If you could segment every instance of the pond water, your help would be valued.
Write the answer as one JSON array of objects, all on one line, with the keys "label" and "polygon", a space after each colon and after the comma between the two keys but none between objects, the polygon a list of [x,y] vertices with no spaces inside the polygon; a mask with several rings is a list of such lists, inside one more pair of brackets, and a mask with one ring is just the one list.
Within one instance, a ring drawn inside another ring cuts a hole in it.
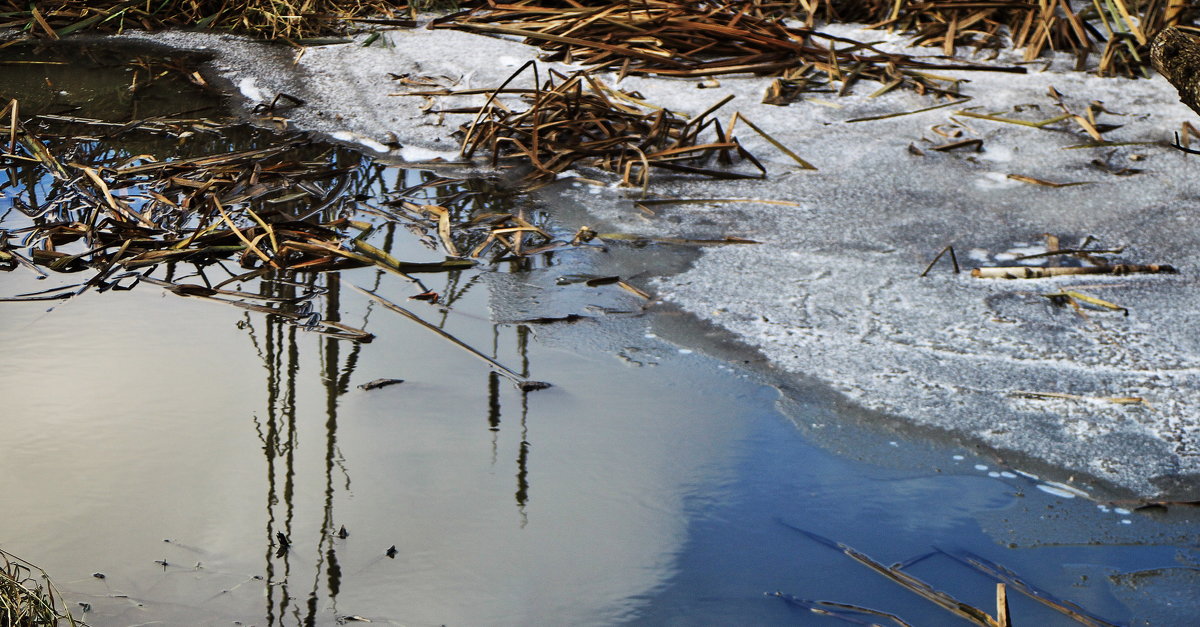
[{"label": "pond water", "polygon": [[[1025,582],[1112,624],[1190,625],[1200,607],[1200,527],[1191,508],[1105,504],[959,443],[862,412],[815,385],[771,380],[755,358],[673,311],[607,282],[581,283],[583,277],[623,276],[631,282],[684,265],[695,252],[679,247],[595,243],[419,276],[419,285],[373,266],[316,273],[280,270],[228,282],[235,304],[182,296],[160,285],[112,275],[80,291],[90,272],[65,274],[15,263],[0,278],[0,297],[68,288],[70,299],[0,302],[2,429],[0,547],[46,568],[78,617],[93,625],[327,625],[363,621],[401,625],[676,625],[892,623],[887,618],[809,603],[820,599],[891,613],[914,625],[971,624],[888,581],[824,538],[911,573],[962,601],[993,613],[996,582],[966,562],[1001,564]],[[270,144],[270,135],[238,126],[128,133],[105,139],[77,118],[98,118],[118,124],[218,105],[212,96],[160,62],[130,66],[129,52],[8,48],[0,64],[0,97],[20,98],[28,126],[63,139],[70,161],[116,163],[143,154],[182,158]],[[434,225],[391,217],[395,199],[445,204],[460,217],[516,213],[565,241],[587,220],[582,208],[506,192],[490,182],[375,162],[346,149],[307,143],[295,158],[323,162],[330,175],[308,181],[313,196],[345,198],[321,212],[373,225],[367,240],[399,261],[439,262],[445,257]],[[0,172],[0,229],[13,252],[29,241],[29,201],[58,193],[50,176],[29,180],[27,164],[8,161]],[[165,263],[146,274],[161,281],[215,285],[246,272],[234,258],[194,265]],[[548,389],[521,390],[478,357],[354,288],[381,294],[523,377],[552,383]],[[1016,625],[1076,624],[1009,587]],[[312,316],[372,333],[370,343],[324,333]],[[373,390],[359,387],[380,378],[404,381]],[[477,246],[481,235],[463,233],[460,248]],[[437,292],[438,302],[408,299],[421,292]],[[75,123],[32,115],[71,115]]]}]

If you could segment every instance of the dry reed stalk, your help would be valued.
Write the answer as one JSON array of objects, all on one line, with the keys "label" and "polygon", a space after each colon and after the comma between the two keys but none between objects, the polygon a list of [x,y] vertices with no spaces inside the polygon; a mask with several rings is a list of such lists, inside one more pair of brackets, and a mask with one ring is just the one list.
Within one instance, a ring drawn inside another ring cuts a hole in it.
[{"label": "dry reed stalk", "polygon": [[56,39],[84,30],[118,31],[131,28],[153,30],[169,27],[193,27],[243,33],[265,38],[294,40],[341,32],[350,21],[364,19],[387,23],[404,23],[395,17],[409,15],[410,5],[377,0],[241,0],[234,2],[211,0],[165,0],[157,2],[137,0],[89,2],[80,0],[37,0],[31,3],[15,0],[2,0],[0,4],[0,27],[24,28],[29,33]]},{"label": "dry reed stalk", "polygon": [[1173,274],[1178,272],[1173,266],[1164,264],[1150,264],[1146,265],[1132,264],[1117,264],[1092,267],[1088,266],[1074,267],[1042,267],[1020,266],[974,268],[971,272],[972,277],[979,278],[1026,279],[1046,278],[1061,276],[1102,274],[1121,275],[1137,273],[1149,273],[1153,274],[1164,273]]},{"label": "dry reed stalk", "polygon": [[[698,54],[717,59],[724,56],[727,67],[774,73],[769,57],[773,44],[758,48],[779,35],[781,17],[798,18],[809,30],[821,22],[863,22],[912,34],[916,44],[936,47],[950,57],[961,47],[1023,48],[1027,60],[1036,59],[1049,49],[1079,55],[1081,69],[1086,54],[1101,49],[1097,71],[1103,75],[1143,76],[1148,64],[1148,43],[1165,27],[1189,23],[1200,16],[1200,7],[1185,0],[774,0],[678,2],[649,0],[640,2],[519,0],[508,3],[481,1],[465,3],[473,9],[443,21],[465,29],[522,36],[568,59],[611,66],[663,65],[659,72],[672,72],[672,61],[695,65]],[[720,61],[708,60],[710,73],[720,70]],[[707,40],[706,34],[722,34]]]},{"label": "dry reed stalk", "polygon": [[[1023,68],[932,62],[879,50],[872,45],[803,28],[790,27],[764,11],[764,3],[686,2],[675,0],[646,0],[635,2],[556,2],[552,0],[520,0],[511,3],[479,2],[468,10],[435,20],[430,27],[519,37],[550,52],[547,58],[620,71],[622,75],[631,73],[679,77],[705,77],[733,73],[782,74],[787,81],[811,83],[818,86],[842,80],[844,89],[855,80],[866,79],[893,86],[905,86],[923,93],[956,94],[956,85],[927,75],[922,70],[955,68],[1023,72]],[[767,98],[781,100],[784,86],[777,85]]]},{"label": "dry reed stalk", "polygon": [[[479,152],[490,153],[493,165],[517,163],[532,168],[525,178],[531,181],[545,181],[570,168],[581,164],[620,174],[625,185],[647,188],[651,168],[719,178],[757,178],[765,175],[765,168],[711,115],[729,100],[724,100],[690,121],[668,110],[625,104],[640,101],[640,95],[611,89],[584,70],[567,76],[554,72],[544,84],[537,84],[537,67],[527,64],[491,94],[483,106],[463,112],[476,114],[475,121],[463,127],[463,155],[469,159]],[[527,67],[534,67],[536,89],[511,89],[506,86]],[[738,173],[721,168],[741,158],[750,161],[758,171],[754,174]],[[529,106],[522,111],[496,103],[501,95],[516,96]],[[461,92],[420,92],[415,95],[455,95]]]},{"label": "dry reed stalk", "polygon": [[78,624],[62,606],[62,598],[44,571],[36,566],[0,549],[0,625],[7,627],[56,627],[64,623],[73,627]]}]

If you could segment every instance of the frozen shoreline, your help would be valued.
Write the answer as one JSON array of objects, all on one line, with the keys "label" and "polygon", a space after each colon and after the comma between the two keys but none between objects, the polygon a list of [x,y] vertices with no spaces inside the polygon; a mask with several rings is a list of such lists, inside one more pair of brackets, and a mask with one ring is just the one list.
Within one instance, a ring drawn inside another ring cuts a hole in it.
[{"label": "frozen shoreline", "polygon": [[[819,169],[807,172],[744,127],[738,137],[771,171],[766,181],[688,181],[658,177],[650,187],[654,197],[782,199],[800,206],[739,202],[660,206],[651,217],[632,207],[638,191],[578,184],[564,187],[565,201],[585,205],[596,219],[630,233],[691,237],[736,236],[759,240],[763,245],[709,248],[689,271],[653,283],[658,296],[734,334],[784,371],[817,378],[865,407],[977,441],[1005,456],[1034,458],[1142,497],[1178,500],[1200,498],[1200,339],[1194,331],[1198,318],[1195,211],[1200,207],[1200,160],[1160,144],[1186,121],[1200,123],[1164,80],[1101,79],[1077,73],[1039,72],[1034,65],[1028,75],[964,72],[971,103],[858,124],[846,120],[920,109],[936,103],[929,98],[897,90],[872,100],[873,84],[861,84],[847,97],[776,107],[759,103],[769,78],[722,77],[718,88],[696,89],[696,81],[628,77],[621,85],[664,107],[695,114],[729,94],[738,96],[720,113],[723,120],[738,110]],[[436,77],[457,88],[497,86],[537,51],[520,43],[450,31],[405,30],[385,34],[390,46],[350,44],[310,48],[296,61],[294,51],[218,35],[175,33],[128,36],[215,54],[212,68],[254,106],[284,92],[306,103],[280,113],[294,125],[385,152],[392,138],[402,144],[389,156],[414,161],[454,157],[458,148],[450,134],[467,117],[422,112],[424,97],[391,95],[407,90],[388,74]],[[1057,234],[1066,248],[1091,235],[1104,247],[1126,246],[1124,262],[1173,264],[1178,275],[1083,276],[1026,281],[987,280],[952,274],[945,259],[925,279],[917,276],[939,249],[953,244],[963,265],[999,265],[1024,249],[1036,249],[1045,233]],[[1029,118],[1045,119],[1060,113],[1046,91],[1052,85],[1078,113],[1094,99],[1121,116],[1102,114],[1099,121],[1124,125],[1104,137],[1127,145],[1064,150],[1090,141],[1078,128],[1057,124],[1058,132],[954,115],[964,106],[995,114],[1026,104]],[[1062,289],[1078,290],[1128,308],[1128,314],[1054,306],[1044,295]],[[934,128],[982,140],[982,151],[935,151],[930,147],[950,141]],[[1012,174],[1060,183],[1088,184],[1052,188],[1009,178]],[[872,41],[891,37],[842,27],[838,33]],[[438,107],[461,106],[467,99],[440,98]],[[1028,398],[1021,391],[1080,396]],[[1100,400],[1141,396],[1148,404]]]}]

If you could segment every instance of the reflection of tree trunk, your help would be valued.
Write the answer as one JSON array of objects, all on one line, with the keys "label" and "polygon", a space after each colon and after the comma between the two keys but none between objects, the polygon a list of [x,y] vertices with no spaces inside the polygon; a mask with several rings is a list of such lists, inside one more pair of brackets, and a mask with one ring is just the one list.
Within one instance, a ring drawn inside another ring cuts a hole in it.
[{"label": "reflection of tree trunk", "polygon": [[[267,316],[263,345],[259,353],[267,373],[267,403],[265,420],[256,422],[267,463],[266,593],[267,597],[267,624],[274,624],[285,615],[289,598],[287,584],[290,568],[289,552],[284,550],[276,552],[274,542],[278,533],[291,538],[295,468],[294,463],[294,451],[296,444],[296,377],[298,369],[298,350],[296,344],[296,326],[286,325],[280,317]],[[281,531],[278,527],[276,510],[281,500],[276,477],[281,470],[284,474],[282,497],[285,515]],[[295,289],[285,284],[281,290],[284,296],[291,296]],[[252,321],[247,315],[246,324],[254,341]],[[277,560],[281,561],[282,575],[276,573]],[[263,291],[268,292],[267,283],[263,283]],[[283,469],[276,467],[281,460]],[[276,607],[276,593],[280,596]]]},{"label": "reflection of tree trunk", "polygon": [[1173,26],[1163,29],[1156,37],[1151,48],[1151,58],[1155,67],[1178,91],[1182,102],[1200,114],[1200,40]]},{"label": "reflection of tree trunk", "polygon": [[[515,496],[520,514],[523,528],[528,523],[528,514],[526,508],[529,501],[529,493],[528,466],[530,445],[529,441],[527,420],[528,414],[528,397],[529,391],[521,389],[521,439],[517,461],[517,489]],[[527,378],[529,374],[528,341],[528,327],[524,325],[518,325],[516,329],[517,343],[517,349],[521,359],[521,376]]]},{"label": "reflection of tree trunk", "polygon": [[[326,413],[325,482],[323,517],[317,549],[317,567],[307,606],[308,612],[305,624],[315,624],[322,567],[326,570],[331,605],[335,606],[340,587],[341,571],[333,542],[334,534],[333,509],[334,490],[333,477],[337,456],[337,415],[338,399],[347,390],[361,344],[356,342],[347,358],[345,372],[340,371],[340,340],[326,336],[322,341],[324,350],[322,357],[322,378],[326,393]],[[325,319],[340,323],[340,276],[337,272],[325,275],[326,290]]]},{"label": "reflection of tree trunk", "polygon": [[[320,535],[317,542],[313,584],[304,607],[295,604],[288,588],[292,554],[299,545],[293,534],[295,507],[297,436],[297,400],[300,350],[297,327],[278,317],[268,315],[261,347],[256,336],[252,318],[247,316],[245,324],[267,372],[266,417],[254,419],[267,461],[267,539],[266,565],[267,625],[279,624],[290,614],[305,624],[315,624],[320,603],[322,575],[326,581],[330,600],[335,603],[340,590],[341,571],[333,541],[334,472],[341,466],[337,442],[337,401],[348,389],[361,347],[356,342],[342,363],[341,339],[327,336],[321,339],[321,375],[326,394],[326,435],[324,451],[325,488]],[[323,315],[330,321],[340,321],[340,278],[336,273],[324,276],[326,297]],[[291,298],[297,293],[296,285],[285,281],[262,281],[260,291],[267,296]],[[278,533],[292,539],[291,547],[277,551],[273,543]],[[315,290],[318,276],[309,277],[307,291]]]}]

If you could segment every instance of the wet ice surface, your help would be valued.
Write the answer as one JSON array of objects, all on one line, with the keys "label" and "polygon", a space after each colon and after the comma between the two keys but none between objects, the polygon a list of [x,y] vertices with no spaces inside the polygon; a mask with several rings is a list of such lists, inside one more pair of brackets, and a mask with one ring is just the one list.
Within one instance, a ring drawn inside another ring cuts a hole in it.
[{"label": "wet ice surface", "polygon": [[[720,88],[697,90],[690,81],[628,78],[621,85],[675,110],[697,113],[730,92],[738,97],[731,105],[820,169],[806,172],[745,128],[739,137],[771,170],[768,180],[734,183],[655,180],[652,193],[661,197],[741,197],[792,201],[799,207],[747,203],[664,206],[651,218],[632,209],[629,190],[583,186],[566,194],[614,229],[675,236],[741,236],[763,241],[763,245],[708,249],[691,270],[656,283],[658,295],[738,336],[787,372],[817,378],[869,409],[963,436],[1014,458],[1049,462],[1081,482],[1090,476],[1108,488],[1145,497],[1196,498],[1200,430],[1194,411],[1200,398],[1195,288],[1197,160],[1162,145],[1184,121],[1195,120],[1164,80],[1104,79],[1031,67],[1027,75],[965,72],[967,103],[904,117],[855,123],[846,120],[925,108],[932,100],[901,90],[870,99],[871,85],[833,102],[801,102],[785,108],[761,105],[763,79],[722,77]],[[449,132],[464,119],[422,114],[420,97],[402,97],[387,73],[427,76],[457,88],[496,86],[535,52],[519,43],[444,31],[414,30],[387,34],[391,47],[331,46],[309,49],[293,67],[291,53],[226,39],[169,33],[161,41],[218,50],[217,71],[253,100],[283,91],[308,103],[285,114],[296,123],[379,149],[391,131],[403,146],[395,156],[422,159],[455,154]],[[1124,262],[1174,264],[1180,275],[1062,278],[1031,281],[982,280],[950,273],[945,259],[926,279],[917,276],[938,250],[952,244],[966,265],[1009,265],[1013,256],[1038,249],[1044,232],[1058,236],[1065,248],[1092,236],[1104,247],[1126,246]],[[1100,121],[1123,126],[1104,135],[1115,146],[1067,149],[1093,140],[1066,122],[1049,131],[955,115],[961,109],[1040,121],[1061,113],[1046,92],[1052,85],[1076,113],[1093,100],[1104,101]],[[1075,288],[1128,308],[1130,314],[1054,307],[1043,293]],[[947,139],[931,131],[956,126],[964,138],[982,139],[982,152],[930,150]],[[1086,185],[1053,188],[1014,180],[1009,175]],[[844,34],[872,40],[897,38],[843,27]],[[1029,398],[1016,392],[1060,393],[1083,398]],[[1097,398],[1142,397],[1147,403],[1122,405]],[[442,99],[440,106],[459,106],[470,99]]]}]

